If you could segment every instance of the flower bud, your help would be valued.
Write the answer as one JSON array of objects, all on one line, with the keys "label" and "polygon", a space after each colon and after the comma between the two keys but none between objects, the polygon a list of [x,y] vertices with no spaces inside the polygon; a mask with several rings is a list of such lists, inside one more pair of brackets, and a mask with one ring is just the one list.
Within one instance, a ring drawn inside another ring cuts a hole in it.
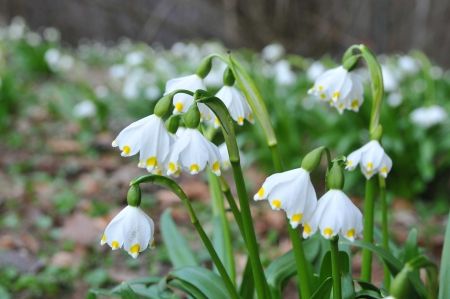
[{"label": "flower bud", "polygon": [[166,120],[165,124],[168,131],[169,132],[173,134],[175,134],[178,129],[180,122],[180,115],[172,115]]},{"label": "flower bud", "polygon": [[355,68],[360,57],[359,55],[352,55],[348,57],[343,59],[342,64],[343,67],[348,71],[350,71],[354,69]]},{"label": "flower bud", "polygon": [[196,74],[201,78],[204,79],[209,73],[211,69],[212,65],[212,57],[206,57],[200,64],[200,65],[197,70]]},{"label": "flower bud", "polygon": [[397,274],[392,282],[391,286],[390,291],[391,296],[395,298],[409,298],[413,297],[414,293],[414,287],[412,286],[408,276],[411,271],[411,270],[408,264],[406,264],[402,270]]},{"label": "flower bud", "polygon": [[225,86],[233,86],[235,81],[235,78],[233,73],[230,68],[227,67],[224,72],[223,75],[223,82]]},{"label": "flower bud", "polygon": [[327,175],[327,185],[329,189],[335,189],[342,190],[345,181],[343,168],[342,167],[339,163],[338,161],[334,161],[332,166]]},{"label": "flower bud", "polygon": [[141,192],[140,188],[138,184],[134,184],[130,186],[130,187],[127,194],[127,203],[129,206],[138,207],[140,206],[141,200]]},{"label": "flower bud", "polygon": [[198,108],[197,103],[193,103],[186,113],[183,116],[183,121],[187,128],[197,128],[200,122],[201,117],[200,112]]},{"label": "flower bud", "polygon": [[301,164],[301,168],[305,169],[306,171],[311,172],[316,169],[320,162],[322,154],[326,147],[322,146],[321,146],[309,152],[303,159]]},{"label": "flower bud", "polygon": [[162,117],[169,112],[170,109],[172,104],[172,100],[173,96],[170,94],[163,96],[157,103],[155,106],[154,110],[154,114],[158,116],[158,117]]}]

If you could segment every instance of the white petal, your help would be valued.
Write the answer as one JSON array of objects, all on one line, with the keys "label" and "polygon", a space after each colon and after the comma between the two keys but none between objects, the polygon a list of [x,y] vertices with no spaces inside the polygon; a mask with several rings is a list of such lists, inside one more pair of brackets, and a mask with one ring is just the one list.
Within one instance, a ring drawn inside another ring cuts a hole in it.
[{"label": "white petal", "polygon": [[276,173],[268,177],[263,184],[263,185],[254,197],[254,200],[257,200],[266,199],[272,190],[275,185],[276,187],[276,185],[284,182],[293,180],[296,177],[292,176],[297,172],[297,169],[294,169],[289,171],[278,173]]},{"label": "white petal", "polygon": [[122,156],[131,156],[135,154],[140,151],[144,130],[142,129],[146,127],[150,120],[151,122],[152,114],[131,124],[121,131],[113,142],[113,148],[118,146],[121,151],[122,149]]}]

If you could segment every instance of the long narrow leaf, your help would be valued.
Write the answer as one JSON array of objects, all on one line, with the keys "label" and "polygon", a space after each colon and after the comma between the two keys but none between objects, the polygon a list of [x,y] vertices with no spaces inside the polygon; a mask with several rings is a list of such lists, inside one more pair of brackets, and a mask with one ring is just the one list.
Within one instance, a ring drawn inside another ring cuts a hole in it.
[{"label": "long narrow leaf", "polygon": [[442,254],[440,270],[440,275],[439,279],[440,283],[439,294],[438,299],[445,299],[450,298],[450,212],[449,217],[447,221],[447,226],[446,228],[444,244]]}]

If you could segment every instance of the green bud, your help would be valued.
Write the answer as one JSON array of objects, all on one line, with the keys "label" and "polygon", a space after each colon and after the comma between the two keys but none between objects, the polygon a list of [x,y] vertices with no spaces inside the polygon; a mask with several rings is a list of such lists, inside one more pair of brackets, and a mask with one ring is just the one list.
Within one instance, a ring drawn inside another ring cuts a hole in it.
[{"label": "green bud", "polygon": [[187,112],[183,115],[183,121],[187,128],[197,128],[200,122],[200,118],[201,118],[199,110],[195,101],[190,107]]},{"label": "green bud", "polygon": [[361,56],[361,54],[356,54],[355,55],[354,50],[359,49],[357,46],[351,46],[351,47],[347,49],[343,56],[342,61],[342,65],[346,70],[350,71],[356,67],[358,61]]},{"label": "green bud", "polygon": [[402,270],[396,275],[391,284],[390,290],[390,294],[392,297],[400,299],[405,298],[409,298],[414,297],[414,288],[409,279],[408,276],[411,271],[411,270],[408,264],[406,264]]},{"label": "green bud", "polygon": [[171,115],[167,120],[165,123],[167,129],[170,133],[175,134],[178,129],[180,122],[180,116],[179,114],[177,115]]},{"label": "green bud", "polygon": [[139,207],[141,202],[141,191],[139,185],[140,184],[134,184],[130,186],[130,187],[127,194],[127,204],[134,207]]},{"label": "green bud", "polygon": [[345,180],[344,173],[343,169],[339,162],[340,161],[334,161],[332,166],[327,175],[327,187],[330,189],[337,189],[341,190],[343,188]]},{"label": "green bud", "polygon": [[173,96],[171,94],[167,94],[169,95],[164,96],[159,100],[155,106],[154,110],[154,114],[158,116],[158,117],[162,117],[168,113],[171,108],[172,104],[172,100]]},{"label": "green bud", "polygon": [[204,78],[208,75],[211,69],[212,65],[212,57],[206,57],[200,64],[200,65],[197,70],[196,74],[201,78],[203,79]]},{"label": "green bud", "polygon": [[311,172],[316,169],[319,164],[321,160],[322,154],[326,147],[322,146],[321,146],[309,152],[303,159],[301,165],[302,168],[309,172]]},{"label": "green bud", "polygon": [[229,86],[233,86],[235,81],[235,78],[233,73],[230,68],[227,67],[223,74],[223,81],[224,85]]}]

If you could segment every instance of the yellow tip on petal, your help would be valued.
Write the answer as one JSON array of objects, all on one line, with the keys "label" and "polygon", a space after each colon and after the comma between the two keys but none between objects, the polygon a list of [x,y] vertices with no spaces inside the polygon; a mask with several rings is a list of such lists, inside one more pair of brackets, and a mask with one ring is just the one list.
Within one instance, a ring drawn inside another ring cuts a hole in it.
[{"label": "yellow tip on petal", "polygon": [[321,85],[320,85],[316,88],[320,91],[323,91],[324,87]]},{"label": "yellow tip on petal", "polygon": [[273,207],[277,209],[280,209],[281,207],[281,201],[277,199],[275,199],[271,201]]},{"label": "yellow tip on petal", "polygon": [[131,151],[131,150],[130,146],[126,145],[122,148],[122,153],[126,155],[129,155]]},{"label": "yellow tip on petal", "polygon": [[117,141],[115,140],[113,141],[112,142],[112,147],[117,147],[118,145]]},{"label": "yellow tip on petal", "polygon": [[247,118],[250,123],[253,123],[254,121],[254,117],[252,113],[250,113]]},{"label": "yellow tip on petal", "polygon": [[151,167],[152,168],[156,166],[158,162],[157,163],[157,158],[153,156],[153,157],[148,158],[146,161],[146,165],[147,167]]},{"label": "yellow tip on petal", "polygon": [[358,99],[354,99],[351,103],[351,108],[354,110],[358,110],[359,106],[359,101]]},{"label": "yellow tip on petal", "polygon": [[258,191],[257,193],[257,197],[261,199],[264,197],[265,191],[263,187],[261,187]]},{"label": "yellow tip on petal", "polygon": [[213,172],[216,173],[220,173],[220,163],[217,161],[213,163],[212,168]]},{"label": "yellow tip on petal", "polygon": [[327,96],[326,95],[325,93],[321,93],[320,96],[321,99],[324,100],[325,100]]},{"label": "yellow tip on petal", "polygon": [[368,162],[366,166],[367,171],[371,171],[373,168],[373,163],[372,162]]},{"label": "yellow tip on petal", "polygon": [[243,125],[244,121],[244,117],[240,116],[241,117],[238,117],[237,121],[238,125]]},{"label": "yellow tip on petal", "polygon": [[190,169],[190,173],[192,174],[196,174],[198,173],[200,168],[198,164],[194,163],[192,165],[191,163]]},{"label": "yellow tip on petal", "polygon": [[354,239],[355,235],[355,229],[351,228],[353,229],[348,230],[346,234],[347,238],[352,239]]},{"label": "yellow tip on petal", "polygon": [[182,102],[179,102],[175,103],[175,110],[178,112],[182,112],[184,107],[184,104]]},{"label": "yellow tip on petal", "polygon": [[170,162],[168,166],[168,169],[170,173],[175,173],[177,171],[177,167],[175,163],[174,162]]},{"label": "yellow tip on petal", "polygon": [[339,91],[335,91],[332,96],[333,101],[336,101],[340,96],[341,95]]},{"label": "yellow tip on petal", "polygon": [[303,234],[307,236],[308,236],[312,233],[312,229],[310,225],[307,222],[305,225],[304,223],[303,230]]},{"label": "yellow tip on petal", "polygon": [[385,166],[384,166],[380,169],[380,173],[384,175],[386,175],[388,172],[388,168]]},{"label": "yellow tip on petal", "polygon": [[104,234],[103,234],[101,239],[101,243],[100,241],[101,245],[104,245],[107,241],[106,235]]},{"label": "yellow tip on petal", "polygon": [[291,217],[291,221],[297,223],[301,222],[302,218],[303,218],[303,214],[301,213],[297,213],[299,214],[295,214]]},{"label": "yellow tip on petal", "polygon": [[327,238],[331,238],[333,234],[333,230],[330,228],[328,227],[323,230],[323,235]]},{"label": "yellow tip on petal", "polygon": [[352,167],[353,165],[353,161],[349,160],[347,160],[346,163],[346,167]]},{"label": "yellow tip on petal", "polygon": [[114,250],[119,249],[120,246],[118,241],[112,241],[111,246],[112,249]]},{"label": "yellow tip on petal", "polygon": [[139,244],[135,244],[130,247],[130,252],[131,254],[135,254],[140,252],[140,246]]}]

